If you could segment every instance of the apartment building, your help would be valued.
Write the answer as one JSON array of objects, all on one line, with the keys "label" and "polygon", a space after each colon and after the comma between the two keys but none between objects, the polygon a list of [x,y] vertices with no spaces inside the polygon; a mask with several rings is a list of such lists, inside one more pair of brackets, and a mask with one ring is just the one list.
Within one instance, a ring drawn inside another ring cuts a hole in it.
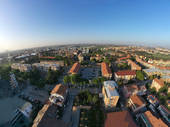
[{"label": "apartment building", "polygon": [[129,59],[126,61],[128,61],[128,65],[132,66],[131,67],[131,70],[141,70],[141,67],[131,60]]},{"label": "apartment building", "polygon": [[146,112],[141,114],[139,119],[140,119],[141,126],[144,127],[167,127],[169,126],[165,124],[161,119],[154,116],[150,111],[146,111]]},{"label": "apartment building", "polygon": [[20,124],[20,121],[24,121],[23,122],[27,121],[26,124],[28,124],[29,119],[33,109],[32,104],[28,102],[26,102],[21,108],[17,108],[13,114],[12,118],[9,123],[10,127],[20,127],[24,126]]},{"label": "apartment building", "polygon": [[118,87],[116,83],[113,81],[105,81],[102,89],[103,98],[106,110],[107,109],[116,107],[117,103],[119,99],[119,94],[116,89]]},{"label": "apartment building", "polygon": [[128,111],[124,110],[126,111],[116,112],[111,112],[106,114],[106,118],[105,120],[104,127],[137,127],[137,126],[133,119],[131,115]]},{"label": "apartment building", "polygon": [[130,98],[128,100],[128,104],[130,108],[131,108],[134,113],[137,113],[142,112],[146,110],[146,105],[144,101],[140,96],[136,95],[134,95],[130,96]]},{"label": "apartment building", "polygon": [[80,62],[84,61],[84,56],[80,54],[79,53],[78,58],[79,62],[82,63]]},{"label": "apartment building", "polygon": [[161,89],[160,88],[164,87],[165,85],[164,86],[164,81],[162,79],[158,79],[157,78],[153,79],[151,86],[151,88],[155,88],[157,92]]},{"label": "apartment building", "polygon": [[115,72],[114,76],[115,74],[115,79],[116,81],[123,80],[127,81],[132,79],[136,78],[136,71],[132,70],[123,70],[121,71]]},{"label": "apartment building", "polygon": [[170,126],[170,112],[165,106],[161,105],[158,107],[158,109],[159,111],[162,116],[166,121]]},{"label": "apartment building", "polygon": [[101,63],[101,68],[102,76],[108,78],[109,80],[112,76],[112,74],[111,69],[110,69],[108,64],[104,62]]},{"label": "apartment building", "polygon": [[[143,69],[144,72],[149,76],[155,75],[166,76],[170,76],[170,70],[164,70],[153,68],[149,68],[151,69]],[[169,80],[169,79],[168,78],[168,80]]]},{"label": "apartment building", "polygon": [[52,71],[56,71],[60,69],[60,65],[58,64],[48,63],[44,64],[46,63],[36,63],[32,64],[32,66],[37,68],[38,70],[47,72],[49,69],[54,70]]},{"label": "apartment building", "polygon": [[60,60],[56,60],[54,61],[40,61],[41,64],[58,64],[58,65],[63,67],[64,65],[64,61]]},{"label": "apartment building", "polygon": [[22,72],[27,72],[31,71],[32,67],[30,64],[25,64],[15,63],[11,65],[11,68],[17,70],[18,70]]},{"label": "apartment building", "polygon": [[51,94],[49,99],[51,103],[55,104],[61,107],[63,106],[67,99],[68,93],[68,87],[64,85],[60,84],[59,84],[57,85],[53,88],[53,89],[50,94]]},{"label": "apartment building", "polygon": [[125,57],[123,57],[116,59],[119,61],[126,60],[130,58],[131,56],[129,54]]},{"label": "apartment building", "polygon": [[145,86],[139,86],[135,84],[131,84],[133,85],[128,85],[123,87],[123,95],[127,98],[133,95],[145,95],[147,90]]},{"label": "apartment building", "polygon": [[55,105],[49,102],[48,103],[44,105],[42,109],[38,112],[38,114],[34,120],[33,123],[32,127],[69,127],[68,124],[67,124],[63,121],[57,118],[59,117],[58,113],[58,107]]},{"label": "apartment building", "polygon": [[80,69],[80,63],[76,62],[77,63],[74,63],[72,67],[69,71],[70,74],[78,74]]},{"label": "apartment building", "polygon": [[157,105],[158,107],[159,102],[157,98],[153,95],[149,95],[148,94],[147,99],[149,102],[151,104],[156,107]]}]

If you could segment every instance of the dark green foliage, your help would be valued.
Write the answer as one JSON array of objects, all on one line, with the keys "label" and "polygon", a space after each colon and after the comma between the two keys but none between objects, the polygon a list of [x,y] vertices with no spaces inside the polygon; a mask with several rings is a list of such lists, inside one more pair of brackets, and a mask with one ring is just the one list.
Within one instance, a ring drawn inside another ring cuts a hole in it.
[{"label": "dark green foliage", "polygon": [[46,77],[46,83],[51,84],[53,84],[57,82],[58,80],[58,76],[59,78],[60,72],[58,71],[52,71],[50,68],[49,70]]},{"label": "dark green foliage", "polygon": [[0,74],[1,78],[5,80],[9,80],[10,70],[11,72],[11,67],[9,66],[6,67],[5,65],[4,67],[0,67]]},{"label": "dark green foliage", "polygon": [[81,105],[95,105],[99,104],[99,98],[97,94],[93,94],[88,91],[83,91],[76,96],[74,104]]},{"label": "dark green foliage", "polygon": [[144,73],[143,75],[142,71],[137,71],[136,74],[136,78],[139,80],[143,81],[144,79]]}]

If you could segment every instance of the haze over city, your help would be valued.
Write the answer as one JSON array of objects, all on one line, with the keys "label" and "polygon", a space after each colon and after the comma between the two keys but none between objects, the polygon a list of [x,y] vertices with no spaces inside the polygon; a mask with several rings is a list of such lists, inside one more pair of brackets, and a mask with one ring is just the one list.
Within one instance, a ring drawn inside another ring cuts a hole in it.
[{"label": "haze over city", "polygon": [[81,43],[94,42],[96,43],[109,42],[124,44],[130,44],[154,46],[170,47],[170,18],[169,14],[170,10],[170,0],[106,0],[48,0],[1,0],[0,2],[0,52],[8,50],[12,50],[35,47],[41,46],[62,44],[73,43]]}]

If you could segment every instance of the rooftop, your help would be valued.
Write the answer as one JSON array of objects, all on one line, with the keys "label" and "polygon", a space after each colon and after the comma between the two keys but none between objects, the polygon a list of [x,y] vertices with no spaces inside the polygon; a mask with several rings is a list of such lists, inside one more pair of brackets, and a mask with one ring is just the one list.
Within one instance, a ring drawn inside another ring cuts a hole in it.
[{"label": "rooftop", "polygon": [[51,94],[55,94],[56,93],[63,96],[65,95],[67,88],[67,86],[61,84],[57,84],[53,89],[51,92]]},{"label": "rooftop", "polygon": [[107,113],[107,114],[104,127],[137,127],[137,126],[133,120],[133,119],[129,112],[127,111],[123,111],[121,112],[115,112]]},{"label": "rooftop", "polygon": [[131,97],[130,95],[130,98],[132,101],[136,106],[137,107],[139,107],[145,104],[144,101],[140,96],[136,95],[132,95]]},{"label": "rooftop", "polygon": [[112,74],[111,70],[108,65],[107,63],[103,62],[101,63],[102,73],[104,75]]},{"label": "rooftop", "polygon": [[104,83],[104,87],[106,91],[108,98],[110,98],[114,96],[119,96],[119,94],[116,89],[117,85],[114,81],[105,81]]},{"label": "rooftop", "polygon": [[151,112],[150,111],[146,111],[144,114],[147,119],[153,127],[168,127],[162,120],[157,118],[158,117],[153,116]]},{"label": "rooftop", "polygon": [[162,79],[158,79],[156,78],[152,80],[156,82],[163,87],[164,85],[164,81]]},{"label": "rooftop", "polygon": [[121,70],[123,71],[114,72],[119,76],[132,75],[136,75],[136,71],[132,70]]},{"label": "rooftop", "polygon": [[80,68],[80,64],[77,62],[76,64],[75,62],[69,72],[70,73],[78,73],[78,72]]}]

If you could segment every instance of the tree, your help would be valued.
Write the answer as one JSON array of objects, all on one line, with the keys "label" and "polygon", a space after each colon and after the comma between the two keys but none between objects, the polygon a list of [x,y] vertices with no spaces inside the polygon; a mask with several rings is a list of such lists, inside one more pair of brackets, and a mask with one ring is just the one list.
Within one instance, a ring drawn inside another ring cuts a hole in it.
[{"label": "tree", "polygon": [[156,88],[154,87],[149,89],[151,90],[150,91],[152,94],[156,94]]},{"label": "tree", "polygon": [[71,83],[70,82],[70,76],[67,75],[66,77],[65,75],[63,80],[65,84]]},{"label": "tree", "polygon": [[58,80],[59,72],[57,71],[52,71],[50,68],[49,70],[46,77],[46,82],[50,84],[53,84],[57,82]]},{"label": "tree", "polygon": [[159,93],[163,93],[161,92],[167,93],[168,89],[165,85],[164,87],[163,87],[159,89]]},{"label": "tree", "polygon": [[143,75],[142,71],[137,71],[136,74],[137,79],[142,81],[143,79],[144,81],[144,73]]}]

